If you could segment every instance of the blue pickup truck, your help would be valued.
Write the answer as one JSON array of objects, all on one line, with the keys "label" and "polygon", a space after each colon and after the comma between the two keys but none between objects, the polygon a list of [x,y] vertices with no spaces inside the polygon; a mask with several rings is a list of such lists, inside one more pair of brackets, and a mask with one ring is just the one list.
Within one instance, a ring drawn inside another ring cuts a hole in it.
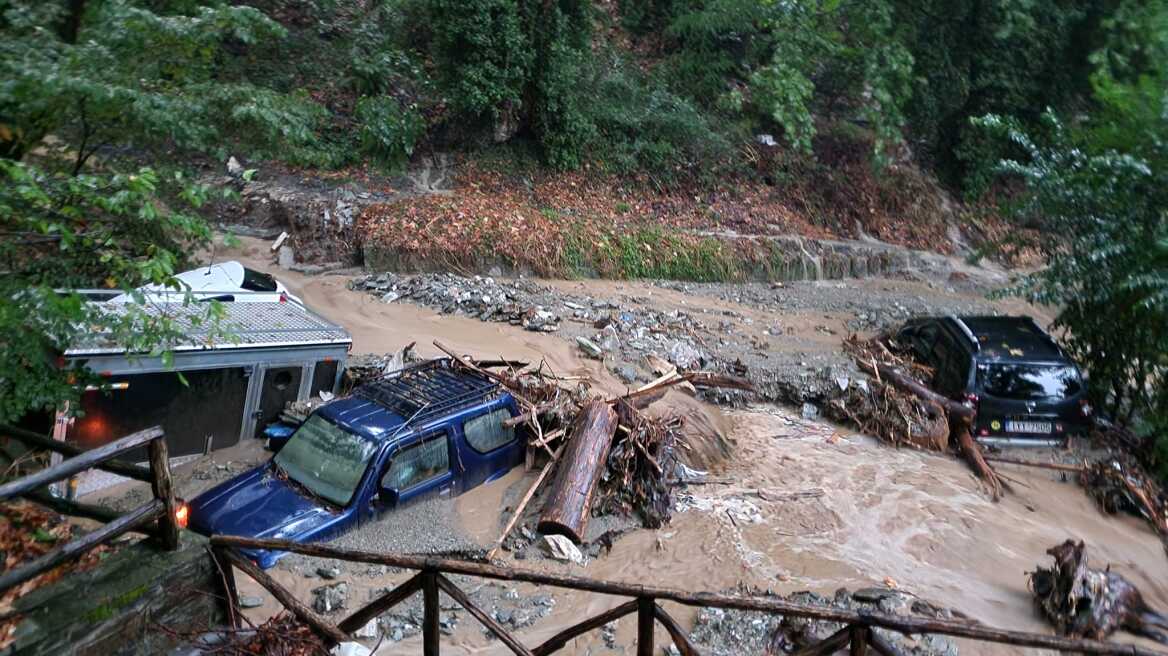
[{"label": "blue pickup truck", "polygon": [[[504,427],[504,421],[520,413],[514,398],[491,379],[453,364],[448,358],[413,365],[398,374],[358,387],[351,395],[326,404],[313,412],[268,462],[199,495],[189,503],[189,526],[203,535],[224,534],[308,542],[328,540],[378,518],[382,513],[431,496],[452,497],[503,475],[522,461],[524,448],[513,427]],[[260,567],[269,568],[285,553],[257,551],[248,554]]]}]

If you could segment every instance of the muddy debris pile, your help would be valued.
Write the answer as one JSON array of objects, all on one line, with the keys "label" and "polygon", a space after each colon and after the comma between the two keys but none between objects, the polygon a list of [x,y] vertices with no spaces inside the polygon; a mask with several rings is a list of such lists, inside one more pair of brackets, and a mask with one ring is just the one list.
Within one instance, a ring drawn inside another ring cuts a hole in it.
[{"label": "muddy debris pile", "polygon": [[[450,314],[492,322],[508,323],[535,332],[557,332],[568,323],[576,324],[576,342],[583,353],[597,359],[613,356],[661,353],[682,370],[699,369],[713,358],[694,335],[709,328],[692,315],[680,310],[660,312],[626,301],[565,294],[526,279],[503,281],[483,276],[465,277],[447,273],[407,275],[380,273],[352,279],[348,285],[353,289],[366,291],[386,302],[405,300]],[[617,373],[629,383],[638,379],[638,372],[626,375],[618,369]]]},{"label": "muddy debris pile", "polygon": [[[221,631],[209,630],[187,635],[175,634],[184,643],[190,645],[191,649],[188,654],[213,654],[225,656],[245,656],[268,655],[291,656],[332,656],[327,641],[289,612],[279,612],[262,624],[249,626],[237,630]],[[165,632],[166,627],[159,627]]]},{"label": "muddy debris pile", "polygon": [[641,411],[664,395],[669,388],[686,385],[696,387],[724,387],[749,390],[752,386],[743,379],[706,372],[679,373],[676,368],[648,384],[615,398],[592,396],[587,382],[573,377],[561,378],[549,370],[545,362],[525,364],[503,360],[491,362],[463,358],[435,340],[434,345],[450,357],[450,366],[460,367],[493,380],[509,391],[523,412],[504,424],[522,428],[527,437],[529,464],[538,453],[549,456],[540,473],[519,502],[486,558],[491,561],[523,516],[524,511],[546,480],[547,491],[538,525],[540,534],[564,536],[577,544],[584,543],[588,522],[593,513],[616,512],[640,517],[644,526],[657,527],[669,521],[672,506],[672,492],[677,483],[673,450],[681,439],[681,418],[671,415],[653,416]]},{"label": "muddy debris pile", "polygon": [[362,384],[376,380],[401,369],[410,364],[423,360],[415,351],[413,342],[394,353],[384,354],[375,354],[367,353],[351,355],[346,362],[342,390],[345,394]]},{"label": "muddy debris pile", "polygon": [[[702,608],[689,637],[703,654],[714,656],[735,656],[748,653],[782,656],[820,642],[843,628],[844,624],[776,615],[763,612]],[[840,588],[831,598],[807,590],[780,597],[785,601],[825,607],[936,619],[964,619],[960,613],[940,608],[909,593],[894,589],[872,588],[851,591]],[[936,635],[910,636],[876,627],[873,631],[905,656],[957,656],[958,648],[950,639]],[[734,590],[738,594],[776,596],[755,590]]]},{"label": "muddy debris pile", "polygon": [[825,413],[830,418],[855,426],[892,444],[946,452],[952,444],[982,482],[995,502],[1011,487],[985,459],[982,448],[972,437],[972,427],[975,414],[973,407],[950,399],[932,389],[933,370],[913,360],[909,352],[886,334],[865,340],[853,335],[844,341],[844,349],[853,359],[858,368],[869,376],[869,380],[841,385],[839,393],[825,405]]},{"label": "muddy debris pile", "polygon": [[1119,455],[1085,466],[1079,476],[1079,482],[1103,511],[1109,514],[1125,512],[1145,519],[1161,537],[1168,550],[1168,495],[1160,484],[1131,456]]},{"label": "muddy debris pile", "polygon": [[1089,567],[1084,542],[1068,540],[1045,551],[1054,559],[1054,566],[1049,568],[1039,566],[1029,577],[1029,586],[1041,611],[1061,634],[1075,638],[1105,639],[1117,630],[1121,629],[1168,645],[1168,617],[1151,609],[1133,584],[1118,573]]}]

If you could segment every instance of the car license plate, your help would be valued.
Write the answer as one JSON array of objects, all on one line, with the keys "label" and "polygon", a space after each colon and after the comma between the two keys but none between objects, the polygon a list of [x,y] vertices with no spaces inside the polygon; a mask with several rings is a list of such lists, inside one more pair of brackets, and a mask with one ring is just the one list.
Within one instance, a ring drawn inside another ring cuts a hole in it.
[{"label": "car license plate", "polygon": [[1006,421],[1006,429],[1008,432],[1021,433],[1050,433],[1053,425],[1049,422],[1021,421]]}]

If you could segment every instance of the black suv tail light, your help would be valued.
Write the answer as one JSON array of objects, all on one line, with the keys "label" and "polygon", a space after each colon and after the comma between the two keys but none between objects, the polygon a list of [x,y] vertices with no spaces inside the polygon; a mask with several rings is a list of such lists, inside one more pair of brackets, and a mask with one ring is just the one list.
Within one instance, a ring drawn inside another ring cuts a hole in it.
[{"label": "black suv tail light", "polygon": [[963,405],[972,409],[977,413],[979,406],[979,396],[974,393],[965,393],[963,397]]}]

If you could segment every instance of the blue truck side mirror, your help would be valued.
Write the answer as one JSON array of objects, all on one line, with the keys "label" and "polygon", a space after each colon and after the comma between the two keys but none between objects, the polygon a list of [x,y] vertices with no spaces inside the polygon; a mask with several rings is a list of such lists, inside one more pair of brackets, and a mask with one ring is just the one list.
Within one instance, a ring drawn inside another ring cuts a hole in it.
[{"label": "blue truck side mirror", "polygon": [[292,436],[297,428],[283,423],[275,423],[265,428],[263,433],[267,439],[267,445],[268,449],[274,452],[279,452]]},{"label": "blue truck side mirror", "polygon": [[399,491],[395,488],[378,487],[378,497],[381,503],[386,507],[392,507],[397,504],[399,497]]}]

